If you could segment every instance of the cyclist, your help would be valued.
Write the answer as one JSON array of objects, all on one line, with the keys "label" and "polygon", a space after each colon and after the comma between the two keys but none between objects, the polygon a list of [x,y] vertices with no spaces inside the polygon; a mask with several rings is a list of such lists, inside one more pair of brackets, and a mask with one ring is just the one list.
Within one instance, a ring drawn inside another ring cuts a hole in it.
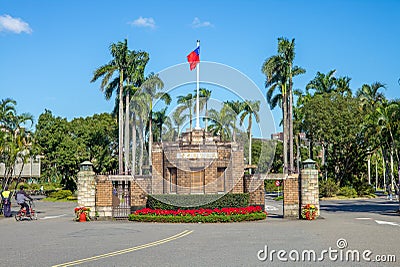
[{"label": "cyclist", "polygon": [[29,218],[30,214],[30,208],[28,204],[27,202],[26,204],[26,199],[33,201],[33,200],[24,190],[24,186],[22,185],[21,184],[20,189],[16,194],[15,198],[17,201],[17,202],[21,207],[21,209],[26,208],[26,214]]}]

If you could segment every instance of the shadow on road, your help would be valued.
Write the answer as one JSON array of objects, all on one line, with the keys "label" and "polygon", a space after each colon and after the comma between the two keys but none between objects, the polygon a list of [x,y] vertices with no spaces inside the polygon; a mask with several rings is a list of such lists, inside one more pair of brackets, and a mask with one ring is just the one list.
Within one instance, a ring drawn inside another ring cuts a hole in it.
[{"label": "shadow on road", "polygon": [[321,201],[320,210],[328,212],[352,212],[371,213],[390,216],[399,216],[398,209],[399,211],[399,204],[397,200],[390,201],[383,198],[374,198],[376,199],[358,200],[360,199],[352,200],[337,200]]}]

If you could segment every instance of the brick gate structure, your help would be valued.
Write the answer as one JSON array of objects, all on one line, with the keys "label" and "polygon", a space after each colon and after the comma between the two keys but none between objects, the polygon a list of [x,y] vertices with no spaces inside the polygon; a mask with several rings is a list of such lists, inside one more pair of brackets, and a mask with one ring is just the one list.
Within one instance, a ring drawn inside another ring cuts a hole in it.
[{"label": "brick gate structure", "polygon": [[265,200],[264,179],[281,179],[284,185],[283,217],[296,219],[300,217],[302,204],[316,204],[319,209],[318,194],[318,171],[308,169],[302,170],[301,175],[255,175],[245,174],[244,155],[242,147],[235,142],[221,142],[218,137],[214,137],[203,130],[195,130],[183,134],[177,143],[154,143],[152,151],[152,175],[94,175],[93,171],[82,169],[78,175],[78,204],[90,207],[92,211],[91,216],[122,218],[127,218],[132,211],[145,207],[148,195],[177,194],[200,194],[215,195],[217,199],[225,194],[236,193],[249,193],[250,197],[249,204],[265,207]]}]

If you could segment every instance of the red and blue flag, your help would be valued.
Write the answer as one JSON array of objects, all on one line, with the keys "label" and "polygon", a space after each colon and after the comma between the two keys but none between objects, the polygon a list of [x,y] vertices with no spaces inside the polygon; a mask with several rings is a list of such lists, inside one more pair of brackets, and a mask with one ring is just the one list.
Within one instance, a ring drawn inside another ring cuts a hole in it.
[{"label": "red and blue flag", "polygon": [[195,69],[197,65],[200,61],[200,55],[199,57],[200,51],[200,46],[197,47],[197,48],[190,53],[187,57],[187,59],[190,65],[190,70],[191,70]]}]

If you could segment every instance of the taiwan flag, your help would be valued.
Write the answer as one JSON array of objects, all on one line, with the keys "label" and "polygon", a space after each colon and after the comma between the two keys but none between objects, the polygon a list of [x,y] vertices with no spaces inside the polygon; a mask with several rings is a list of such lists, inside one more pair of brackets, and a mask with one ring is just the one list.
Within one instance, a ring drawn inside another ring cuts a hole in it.
[{"label": "taiwan flag", "polygon": [[187,56],[187,59],[190,65],[190,70],[191,70],[195,69],[197,65],[200,61],[200,56],[199,58],[200,50],[200,46],[199,46]]}]

